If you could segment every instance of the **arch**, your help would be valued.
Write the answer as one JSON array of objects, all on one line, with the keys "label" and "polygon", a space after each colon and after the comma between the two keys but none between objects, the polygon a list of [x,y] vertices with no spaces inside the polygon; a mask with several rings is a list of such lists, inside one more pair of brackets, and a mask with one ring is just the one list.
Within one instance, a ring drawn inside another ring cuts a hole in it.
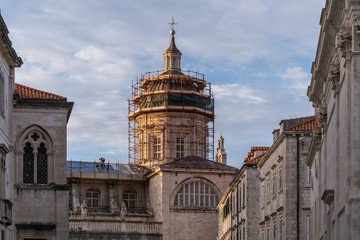
[{"label": "arch", "polygon": [[47,130],[42,127],[38,125],[34,124],[27,127],[24,130],[20,131],[16,139],[15,150],[16,148],[16,166],[20,168],[17,171],[16,182],[20,183],[31,184],[48,184],[49,182],[53,182],[54,178],[53,174],[54,159],[53,155],[54,151],[54,146],[52,138]]},{"label": "arch", "polygon": [[[188,178],[181,182],[174,190],[171,195],[170,200],[170,206],[174,207],[191,208],[197,207],[214,208],[217,206],[221,192],[214,183],[207,179],[202,177],[191,177],[193,178]],[[183,200],[183,198],[186,196],[187,200]]]}]

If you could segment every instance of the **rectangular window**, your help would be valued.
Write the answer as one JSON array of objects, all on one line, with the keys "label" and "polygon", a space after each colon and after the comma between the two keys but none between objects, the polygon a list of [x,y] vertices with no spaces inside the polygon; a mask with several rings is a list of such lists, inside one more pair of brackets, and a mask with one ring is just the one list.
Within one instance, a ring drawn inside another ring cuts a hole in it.
[{"label": "rectangular window", "polygon": [[242,229],[243,235],[243,240],[245,240],[245,233],[246,235],[245,231],[245,227],[244,225]]},{"label": "rectangular window", "polygon": [[240,211],[241,213],[241,209],[242,199],[241,200],[242,197],[242,193],[241,195],[242,189],[241,191],[241,186],[240,184],[239,193],[239,201]]},{"label": "rectangular window", "polygon": [[282,183],[282,167],[280,167],[279,170],[279,190],[282,190],[282,186],[283,188]]},{"label": "rectangular window", "polygon": [[86,191],[86,203],[89,208],[94,208],[99,207],[99,192],[97,191]]},{"label": "rectangular window", "polygon": [[245,204],[246,200],[245,195],[245,183],[243,183],[243,193],[242,191],[243,195],[243,196],[242,200],[243,199],[242,203],[242,207],[245,208]]},{"label": "rectangular window", "polygon": [[264,191],[264,187],[262,184],[261,189],[261,193],[260,191],[261,195],[260,199],[261,203],[261,206],[264,207],[265,198],[264,200],[265,196]]},{"label": "rectangular window", "polygon": [[282,217],[280,217],[279,222],[279,240],[280,240],[284,239],[282,238],[283,232],[283,221]]},{"label": "rectangular window", "polygon": [[270,228],[268,225],[266,232],[266,239],[269,240],[270,240]]},{"label": "rectangular window", "polygon": [[264,240],[265,240],[264,231],[262,231],[261,235],[261,239]]},{"label": "rectangular window", "polygon": [[274,222],[273,225],[273,239],[275,240],[276,238],[277,229],[276,226],[276,222]]},{"label": "rectangular window", "polygon": [[307,185],[310,185],[311,181],[311,168],[309,167],[307,167]]},{"label": "rectangular window", "polygon": [[273,189],[272,188],[273,191],[273,197],[277,196],[276,195],[276,176],[274,172],[272,182],[273,187],[272,185]]},{"label": "rectangular window", "polygon": [[3,75],[0,72],[0,113],[4,113],[5,103],[5,87]]},{"label": "rectangular window", "polygon": [[176,137],[176,158],[183,158],[184,156],[184,137]]},{"label": "rectangular window", "polygon": [[266,197],[267,202],[271,201],[270,200],[270,182],[271,181],[267,180],[267,184]]},{"label": "rectangular window", "polygon": [[241,228],[240,226],[238,231],[239,235],[239,240],[242,240],[242,237],[241,239],[242,235],[241,232]]},{"label": "rectangular window", "polygon": [[237,185],[236,196],[236,213],[240,212],[239,211],[239,190]]},{"label": "rectangular window", "polygon": [[306,240],[310,240],[311,238],[310,239],[311,231],[311,220],[310,215],[307,215],[306,218]]},{"label": "rectangular window", "polygon": [[161,138],[157,137],[154,137],[153,140],[153,155],[154,159],[160,159],[162,154],[160,153],[162,153]]}]

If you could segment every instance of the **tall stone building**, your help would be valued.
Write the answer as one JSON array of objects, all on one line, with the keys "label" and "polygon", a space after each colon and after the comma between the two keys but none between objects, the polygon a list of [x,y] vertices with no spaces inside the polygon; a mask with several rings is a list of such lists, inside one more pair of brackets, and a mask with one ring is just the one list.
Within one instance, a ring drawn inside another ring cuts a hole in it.
[{"label": "tall stone building", "polygon": [[[67,181],[71,185],[70,208],[70,239],[169,239],[173,240],[194,239],[215,239],[217,234],[217,215],[216,206],[238,169],[213,161],[213,130],[214,108],[210,87],[202,74],[181,70],[181,53],[175,45],[175,32],[173,28],[170,33],[170,47],[164,52],[165,70],[144,74],[133,86],[132,98],[129,102],[129,124],[130,164],[106,164],[104,158],[99,162],[68,162]],[[223,158],[226,161],[226,154],[222,138],[221,142]]]},{"label": "tall stone building", "polygon": [[259,239],[277,239],[284,240],[299,239],[310,240],[310,180],[310,172],[305,163],[312,135],[312,132],[316,124],[316,118],[314,116],[300,118],[281,120],[279,129],[274,130],[274,143],[262,159],[258,164],[260,184],[260,201],[259,222],[260,226],[259,233]]},{"label": "tall stone building", "polygon": [[256,166],[263,157],[269,148],[270,147],[251,147],[251,151],[248,153],[248,157],[244,159],[244,163],[225,192],[217,207],[218,211],[219,230],[217,240],[231,240],[235,239],[240,240],[255,240],[259,239],[259,211],[260,205],[259,201],[260,197],[260,191],[259,170]]},{"label": "tall stone building", "polygon": [[359,80],[360,72],[360,44],[360,0],[346,0],[342,1],[328,0],[322,12],[320,21],[321,27],[317,52],[312,68],[312,79],[307,93],[315,108],[318,123],[310,149],[307,163],[311,168],[312,175],[311,190],[312,239],[360,239],[360,148],[360,84]]},{"label": "tall stone building", "polygon": [[8,30],[0,14],[0,17],[0,101],[0,157],[1,161],[0,170],[0,239],[14,240],[35,239],[68,239],[68,214],[62,210],[67,209],[69,197],[68,193],[69,187],[66,183],[66,128],[73,104],[63,97],[15,83],[15,68],[22,66],[22,60],[17,55],[8,37]]}]

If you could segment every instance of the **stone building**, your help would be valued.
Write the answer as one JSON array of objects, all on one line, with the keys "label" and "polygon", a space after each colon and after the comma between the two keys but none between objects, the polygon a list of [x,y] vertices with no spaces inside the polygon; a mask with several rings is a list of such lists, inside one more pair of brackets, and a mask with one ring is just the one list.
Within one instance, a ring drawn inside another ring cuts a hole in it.
[{"label": "stone building", "polygon": [[69,196],[68,192],[69,188],[66,184],[66,128],[73,104],[64,97],[35,89],[15,83],[15,67],[22,66],[22,60],[17,55],[8,37],[8,30],[0,14],[0,34],[1,38],[0,51],[0,154],[1,161],[0,170],[0,238],[9,240],[16,239],[22,240],[27,239],[68,239],[68,214],[62,210],[67,208]]},{"label": "stone building", "polygon": [[251,147],[251,152],[248,153],[248,157],[244,159],[244,164],[236,175],[217,206],[218,212],[218,220],[219,230],[217,239],[222,240],[254,240],[259,238],[259,211],[260,203],[259,205],[260,189],[259,172],[257,165],[270,147]]},{"label": "stone building", "polygon": [[312,68],[312,79],[307,93],[315,108],[318,126],[315,130],[307,162],[311,168],[312,176],[311,189],[312,239],[360,239],[360,163],[359,159],[360,153],[360,85],[359,81],[360,67],[359,63],[360,57],[360,26],[359,22],[360,16],[360,0],[346,0],[342,1],[328,0],[322,12],[320,21],[321,27],[317,52]]},{"label": "stone building", "polygon": [[[215,239],[217,234],[217,214],[216,207],[221,197],[236,173],[237,169],[212,160],[214,107],[212,95],[202,74],[181,70],[181,53],[175,45],[175,32],[173,28],[170,33],[170,45],[164,54],[165,65],[164,70],[145,74],[133,87],[132,98],[129,102],[129,114],[130,164],[106,164],[104,158],[99,162],[68,162],[67,182],[71,185],[70,208],[70,239],[169,239],[173,240],[194,239]],[[226,154],[222,138],[221,148],[222,158],[226,163]]]},{"label": "stone building", "polygon": [[260,209],[259,213],[260,219],[259,239],[278,239],[282,240],[299,239],[303,239],[310,240],[310,192],[310,170],[305,164],[306,159],[314,127],[317,119],[313,116],[300,118],[281,120],[279,129],[274,130],[274,143],[258,164],[260,181]]}]

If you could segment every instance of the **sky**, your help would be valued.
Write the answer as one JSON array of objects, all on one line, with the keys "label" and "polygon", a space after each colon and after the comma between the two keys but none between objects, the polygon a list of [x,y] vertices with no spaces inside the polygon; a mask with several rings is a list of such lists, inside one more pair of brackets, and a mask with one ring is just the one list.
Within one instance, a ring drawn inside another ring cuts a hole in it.
[{"label": "sky", "polygon": [[220,133],[224,138],[229,165],[240,168],[251,146],[272,146],[272,130],[279,127],[279,120],[313,115],[314,111],[305,93],[311,78],[310,69],[315,56],[320,28],[319,23],[321,11],[325,4],[325,0],[186,0],[180,1],[166,0],[76,0],[1,0],[1,13],[10,32],[9,36],[17,53],[25,62],[16,72],[15,82],[60,95],[75,103],[68,125],[67,146],[67,160],[93,161],[103,157],[106,161],[128,163],[128,100],[131,96],[131,85],[142,73],[163,69],[163,53],[169,45],[170,18],[175,18],[176,44],[182,53],[182,69],[205,73],[205,79],[211,83],[215,101],[215,146]]}]

